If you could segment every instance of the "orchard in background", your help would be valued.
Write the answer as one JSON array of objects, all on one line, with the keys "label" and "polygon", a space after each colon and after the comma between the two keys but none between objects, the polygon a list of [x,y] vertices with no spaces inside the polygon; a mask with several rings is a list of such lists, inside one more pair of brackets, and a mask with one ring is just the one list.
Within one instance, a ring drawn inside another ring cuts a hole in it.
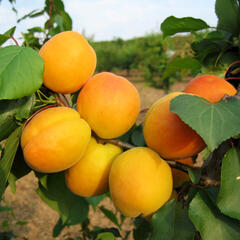
[{"label": "orchard in background", "polygon": [[[58,236],[65,227],[80,224],[82,229],[78,239],[127,239],[131,236],[135,239],[190,239],[209,239],[240,240],[240,154],[239,150],[240,122],[239,81],[240,77],[239,44],[240,7],[238,1],[216,0],[216,11],[218,18],[218,27],[213,30],[203,20],[190,17],[183,18],[169,17],[162,23],[161,28],[164,38],[179,32],[194,32],[199,38],[190,45],[194,53],[192,57],[176,59],[165,66],[162,77],[166,78],[183,69],[198,69],[199,75],[190,81],[183,93],[172,93],[159,100],[148,110],[143,125],[136,124],[137,115],[141,113],[139,95],[135,88],[127,79],[108,72],[94,73],[99,60],[94,50],[81,34],[72,31],[72,22],[61,0],[50,1],[46,0],[44,9],[39,12],[34,11],[24,16],[21,20],[47,14],[50,18],[46,21],[44,29],[34,28],[25,34],[23,46],[19,46],[14,36],[15,27],[0,35],[0,45],[12,37],[17,46],[0,47],[0,134],[1,148],[0,171],[0,195],[1,199],[8,184],[15,193],[17,180],[33,170],[38,180],[37,193],[46,204],[59,213],[59,219],[53,231],[53,237]],[[121,213],[120,220],[113,212],[103,207],[99,207],[105,216],[115,224],[116,228],[90,229],[88,214],[90,205],[95,209],[100,201],[107,197],[111,198],[116,207]],[[132,233],[120,231],[125,216],[134,217],[135,228]],[[226,69],[224,78],[215,76],[212,71]],[[43,39],[34,37],[37,31],[45,35]],[[1,210],[8,210],[2,201]],[[201,30],[206,30],[204,34],[198,34]],[[196,157],[201,151],[201,158]]]}]

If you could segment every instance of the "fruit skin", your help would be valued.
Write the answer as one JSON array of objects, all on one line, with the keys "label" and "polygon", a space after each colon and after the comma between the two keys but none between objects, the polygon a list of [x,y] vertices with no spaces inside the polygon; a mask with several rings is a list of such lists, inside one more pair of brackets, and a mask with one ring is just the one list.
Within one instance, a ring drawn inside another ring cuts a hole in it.
[{"label": "fruit skin", "polygon": [[[181,186],[184,182],[189,181],[189,179],[190,179],[188,174],[180,170],[173,168],[172,167],[173,183],[173,187],[176,188]],[[184,164],[189,166],[193,166],[193,162],[191,157],[183,159],[176,160],[176,161]]]},{"label": "fruit skin", "polygon": [[81,119],[79,113],[73,109],[65,107],[54,107],[45,110],[39,113],[31,119],[24,129],[21,138],[21,145],[26,163],[33,169],[40,172],[49,173],[58,172],[66,169],[74,165],[80,160],[86,149],[91,137],[91,129],[85,120]]},{"label": "fruit skin", "polygon": [[136,217],[140,215],[147,216],[156,211],[167,202],[171,195],[172,191],[172,174],[171,169],[169,166],[157,153],[146,147],[137,147],[126,151],[115,158],[110,171],[109,182],[111,196],[114,204],[125,216],[132,217]]},{"label": "fruit skin", "polygon": [[174,113],[170,112],[170,102],[173,98],[185,93],[177,92],[173,92],[161,98],[153,104],[147,113],[145,118],[143,131],[145,139],[147,146],[159,153],[162,158],[169,159],[180,159],[192,156],[200,152],[205,148],[205,144],[201,137],[191,128],[186,124]]},{"label": "fruit skin", "polygon": [[88,122],[92,130],[100,137],[106,139],[116,138],[128,131],[136,121],[140,108],[140,98],[137,90],[134,85],[124,78],[108,72],[103,72],[93,76],[93,77],[89,79],[80,92],[77,101],[77,109],[82,117],[84,119]]},{"label": "fruit skin", "polygon": [[237,92],[235,88],[228,82],[226,80],[214,75],[201,75],[203,76],[198,76],[189,82],[183,92],[190,93],[197,95],[206,99],[210,102],[213,103],[220,101],[222,99],[224,95],[228,95],[232,96],[236,94]]},{"label": "fruit skin", "polygon": [[76,32],[72,31],[66,31],[56,35],[46,42],[41,48],[39,52],[44,61],[44,67],[43,82],[45,86],[53,91],[60,93],[72,93],[80,89],[83,84],[91,77],[95,70],[96,66],[96,54],[94,50],[87,41],[82,35]]},{"label": "fruit skin", "polygon": [[67,170],[65,176],[66,184],[71,191],[76,194],[81,196],[88,197],[99,195],[108,192],[108,181],[110,169],[114,158],[122,152],[121,148],[115,145],[109,143],[105,144],[97,143],[97,141],[92,137],[85,153],[79,162],[72,167]]}]

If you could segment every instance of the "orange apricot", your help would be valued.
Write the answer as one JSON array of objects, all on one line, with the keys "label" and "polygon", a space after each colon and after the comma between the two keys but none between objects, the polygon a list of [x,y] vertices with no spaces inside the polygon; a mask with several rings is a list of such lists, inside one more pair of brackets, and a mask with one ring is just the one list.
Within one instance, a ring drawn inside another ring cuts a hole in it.
[{"label": "orange apricot", "polygon": [[161,98],[153,104],[147,113],[145,118],[143,131],[145,139],[147,146],[159,153],[162,158],[169,159],[179,159],[189,157],[194,155],[200,152],[205,148],[205,144],[201,137],[190,127],[186,124],[174,113],[170,112],[170,101],[178,95],[185,94],[180,92],[173,92]]},{"label": "orange apricot", "polygon": [[21,138],[21,145],[26,163],[34,170],[47,173],[58,172],[71,167],[79,161],[84,153],[89,143],[91,135],[91,129],[85,120],[81,119],[79,113],[73,109],[65,107],[54,107],[42,111],[33,117],[23,130]]},{"label": "orange apricot", "polygon": [[198,76],[189,82],[184,90],[184,92],[194,94],[204,98],[213,103],[220,101],[222,99],[224,95],[228,95],[232,96],[236,94],[237,92],[235,88],[228,82],[226,80],[214,75],[201,75],[203,76]]},{"label": "orange apricot", "polygon": [[171,169],[167,163],[155,152],[149,148],[145,147],[136,147],[122,153],[115,158],[110,171],[109,180],[109,186],[112,199],[115,205],[125,216],[134,217],[141,215],[145,217],[156,211],[168,201],[172,193],[172,174]]},{"label": "orange apricot", "polygon": [[[173,180],[173,184],[174,188],[180,187],[184,182],[189,181],[190,178],[189,177],[188,173],[186,173],[180,170],[174,168],[170,168],[172,169]],[[184,164],[189,166],[193,166],[193,162],[191,157],[183,159],[176,160],[176,161]]]},{"label": "orange apricot", "polygon": [[43,82],[45,86],[53,91],[60,93],[72,93],[80,89],[81,87],[88,79],[94,73],[96,66],[96,55],[94,50],[87,41],[82,35],[76,32],[72,31],[66,31],[56,35],[46,42],[41,48],[39,52],[44,61],[44,67]]},{"label": "orange apricot", "polygon": [[108,72],[103,72],[93,76],[93,77],[89,79],[80,92],[77,101],[77,109],[82,117],[87,121],[93,131],[101,138],[108,139],[119,137],[130,129],[136,121],[140,108],[140,98],[137,90],[134,85],[125,78]]}]

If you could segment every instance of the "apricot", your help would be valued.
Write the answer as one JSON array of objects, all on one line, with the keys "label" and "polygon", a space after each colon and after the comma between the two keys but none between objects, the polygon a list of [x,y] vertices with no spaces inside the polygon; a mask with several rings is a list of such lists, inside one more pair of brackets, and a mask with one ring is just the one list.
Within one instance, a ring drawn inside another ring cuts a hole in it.
[{"label": "apricot", "polygon": [[228,95],[232,96],[236,94],[237,92],[235,88],[228,82],[226,80],[214,75],[201,75],[203,76],[198,76],[189,82],[184,90],[184,92],[194,94],[204,98],[210,102],[213,103],[220,101],[223,97],[224,95]]},{"label": "apricot", "polygon": [[21,145],[26,163],[33,169],[40,172],[49,173],[62,171],[74,165],[80,160],[86,149],[89,143],[91,135],[91,129],[85,120],[81,119],[79,113],[73,109],[65,107],[54,107],[42,111],[32,118],[28,124],[24,128],[21,138]]},{"label": "apricot", "polygon": [[65,176],[66,184],[71,191],[76,194],[81,196],[88,197],[99,195],[108,192],[108,181],[110,169],[113,159],[122,152],[121,148],[115,145],[107,143],[108,144],[103,144],[99,143],[92,137],[85,153],[79,162],[72,167],[67,170]]},{"label": "apricot", "polygon": [[[175,188],[179,187],[185,182],[189,181],[190,178],[189,177],[188,173],[186,173],[180,170],[173,168],[172,167],[173,183],[173,187]],[[193,162],[191,157],[183,159],[176,160],[176,161],[184,164],[189,166],[193,166]]]},{"label": "apricot", "polygon": [[179,159],[189,157],[194,155],[200,152],[205,148],[205,144],[201,137],[190,127],[186,124],[174,113],[170,112],[170,101],[178,95],[185,94],[180,92],[173,92],[161,98],[151,106],[145,117],[143,130],[144,136],[147,146],[159,153],[162,158],[169,159]]},{"label": "apricot", "polygon": [[41,48],[39,52],[44,61],[44,65],[43,82],[45,86],[55,92],[62,93],[72,93],[80,89],[83,84],[91,77],[95,70],[96,66],[96,55],[94,50],[87,41],[82,35],[76,32],[72,31],[66,31],[56,35],[46,42]]},{"label": "apricot", "polygon": [[103,72],[93,76],[93,77],[89,79],[80,92],[77,101],[77,109],[82,117],[84,119],[88,122],[92,130],[101,138],[108,139],[119,137],[130,129],[136,121],[140,108],[140,98],[138,92],[133,84],[128,81],[127,79],[108,72]]},{"label": "apricot", "polygon": [[125,216],[132,217],[136,217],[140,215],[147,216],[156,211],[168,201],[172,193],[172,174],[171,169],[167,163],[154,151],[146,147],[137,147],[126,151],[117,156],[113,162],[110,172],[109,181],[110,192],[114,204]]}]

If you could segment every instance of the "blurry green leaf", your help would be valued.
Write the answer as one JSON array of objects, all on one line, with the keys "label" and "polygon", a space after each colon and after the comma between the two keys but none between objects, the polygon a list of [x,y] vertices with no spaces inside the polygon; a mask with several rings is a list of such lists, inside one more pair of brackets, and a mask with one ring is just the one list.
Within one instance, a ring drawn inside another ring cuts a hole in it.
[{"label": "blurry green leaf", "polygon": [[170,107],[171,111],[179,115],[181,119],[198,133],[204,140],[212,152],[215,149],[224,141],[240,133],[240,114],[239,110],[240,106],[240,101],[235,98],[231,98],[228,102],[223,100],[217,103],[213,104],[209,102],[205,99],[198,96],[185,94],[176,97],[171,101],[171,105]]},{"label": "blurry green leaf", "polygon": [[9,226],[9,224],[8,220],[6,220],[2,221],[2,224],[1,224],[3,228],[5,228]]},{"label": "blurry green leaf", "polygon": [[17,221],[16,224],[17,225],[23,226],[24,225],[28,224],[28,222],[26,221]]},{"label": "blurry green leaf", "polygon": [[13,209],[8,207],[2,206],[0,206],[0,212],[7,211],[11,211]]},{"label": "blurry green leaf", "polygon": [[107,195],[103,194],[102,195],[90,197],[87,197],[85,198],[87,202],[91,205],[92,205],[92,206],[95,211],[97,206],[106,196]]},{"label": "blurry green leaf", "polygon": [[33,10],[30,12],[24,15],[24,16],[17,20],[17,24],[18,23],[27,18],[31,18],[39,16],[43,14],[45,12],[43,10],[39,11],[40,10],[37,9]]},{"label": "blurry green leaf", "polygon": [[177,239],[180,240],[192,240],[194,235],[195,235],[195,229],[188,216],[188,210],[186,207],[182,210],[181,204],[175,199],[168,202],[162,207],[152,216],[152,220],[151,220],[153,231],[152,235],[151,240],[166,240],[164,239],[173,240]]},{"label": "blurry green leaf", "polygon": [[211,200],[205,192],[201,191],[196,194],[194,198],[190,204],[189,212],[189,216],[198,231],[200,232],[202,239],[207,240],[211,240],[215,239],[222,240],[234,240],[240,239],[240,222],[223,215],[216,206]]},{"label": "blurry green leaf", "polygon": [[4,153],[0,161],[0,201],[1,201],[3,193],[4,193],[6,186],[7,180],[9,176],[11,168],[19,143],[19,140],[21,135],[22,129],[22,127],[19,127],[9,136],[6,142],[4,150]]},{"label": "blurry green leaf", "polygon": [[118,227],[121,228],[120,223],[119,225],[118,220],[115,214],[111,211],[107,209],[103,206],[101,206],[100,209],[106,217]]},{"label": "blurry green leaf", "polygon": [[15,100],[0,100],[0,141],[8,137],[11,132],[15,129],[17,128],[17,121],[15,120],[22,121],[20,120],[27,119],[31,115],[33,107],[35,103],[35,97],[36,96],[32,95],[31,96],[25,97]]},{"label": "blurry green leaf", "polygon": [[135,240],[142,240],[149,239],[150,234],[152,231],[151,227],[150,222],[145,219],[146,218],[140,217],[138,217],[134,219],[134,223],[135,227],[133,231],[133,235]]},{"label": "blurry green leaf", "polygon": [[185,69],[195,71],[195,72],[200,69],[202,65],[201,64],[199,61],[190,57],[187,57],[183,58],[176,58],[167,65],[164,71],[162,76],[162,80],[163,80],[180,70]]},{"label": "blurry green leaf", "polygon": [[72,225],[79,224],[83,222],[87,218],[88,214],[89,207],[88,203],[85,199],[74,194],[69,190],[65,184],[65,180],[64,171],[59,173],[55,173],[47,175],[46,182],[46,189],[39,181],[39,188],[36,190],[41,199],[53,209],[57,211],[60,215],[63,224]]},{"label": "blurry green leaf", "polygon": [[59,218],[58,221],[55,226],[54,226],[52,235],[54,238],[59,236],[59,235],[64,228],[65,228],[66,224],[63,223],[61,218]]},{"label": "blurry green leaf", "polygon": [[222,213],[227,215],[233,218],[240,220],[240,153],[238,149],[232,148],[232,149],[228,151],[224,157],[222,162],[221,179],[220,191],[218,196],[217,203],[218,206]]},{"label": "blurry green leaf", "polygon": [[5,32],[6,33],[0,34],[0,46],[4,43],[12,36],[13,36],[14,32],[15,32],[16,26],[13,27]]},{"label": "blurry green leaf", "polygon": [[240,23],[240,17],[239,4],[237,0],[216,0],[215,7],[215,11],[218,18],[218,23],[217,28],[231,33],[235,36],[239,36],[240,31],[239,27]]},{"label": "blurry green leaf", "polygon": [[202,20],[200,19],[189,17],[178,18],[173,16],[169,16],[171,17],[166,18],[162,24],[161,25],[161,30],[163,33],[164,37],[178,33],[183,32],[190,32],[202,30],[208,28],[209,28],[208,24]]},{"label": "blurry green leaf", "polygon": [[22,177],[26,175],[32,170],[26,163],[24,159],[24,158],[21,146],[19,144],[14,160],[11,170],[11,171],[8,178],[8,182],[11,188],[11,191],[14,193],[16,193],[16,181]]},{"label": "blurry green leaf", "polygon": [[197,184],[198,184],[201,177],[201,169],[197,169],[187,168],[189,176],[192,182],[192,183]]},{"label": "blurry green leaf", "polygon": [[4,48],[0,48],[0,99],[15,99],[24,97],[29,95],[33,93],[41,87],[43,80],[43,71],[44,67],[42,58],[39,56],[38,52],[30,48],[24,48],[17,46],[9,46]]},{"label": "blurry green leaf", "polygon": [[146,146],[144,137],[143,133],[142,126],[140,125],[136,127],[133,132],[131,136],[131,140],[134,145],[137,146],[145,146],[145,144]]},{"label": "blurry green leaf", "polygon": [[105,232],[103,233],[99,233],[97,236],[96,240],[115,240],[115,236],[111,233],[109,232]]}]

